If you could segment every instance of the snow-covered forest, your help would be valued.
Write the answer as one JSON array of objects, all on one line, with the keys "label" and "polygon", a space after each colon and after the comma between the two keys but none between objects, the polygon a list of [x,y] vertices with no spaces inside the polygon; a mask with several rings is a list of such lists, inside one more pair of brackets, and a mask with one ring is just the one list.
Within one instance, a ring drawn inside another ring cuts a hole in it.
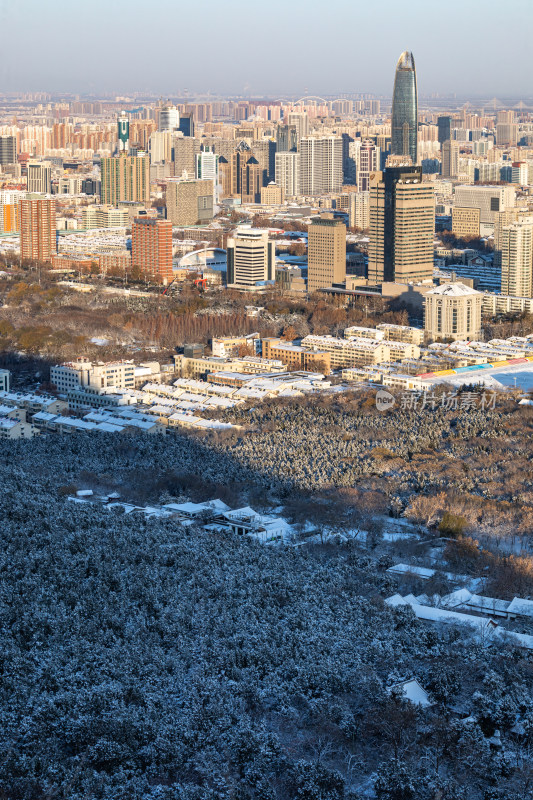
[{"label": "snow-covered forest", "polygon": [[[532,655],[501,642],[496,649],[473,639],[466,629],[429,627],[416,620],[410,608],[389,609],[383,602],[397,587],[379,560],[353,542],[297,547],[265,547],[250,539],[177,526],[173,520],[152,520],[67,501],[73,487],[90,486],[154,500],[161,496],[285,493],[286,502],[303,502],[282,480],[288,465],[258,469],[258,440],[202,440],[192,437],[117,437],[79,434],[71,437],[49,436],[29,442],[4,442],[2,464],[1,655],[0,796],[10,800],[65,798],[72,800],[336,800],[374,797],[384,800],[489,800],[533,797]],[[429,692],[432,704],[423,710],[407,702],[391,686],[413,676]],[[260,444],[269,464],[267,428]],[[270,435],[274,448],[278,439],[272,423]]]}]

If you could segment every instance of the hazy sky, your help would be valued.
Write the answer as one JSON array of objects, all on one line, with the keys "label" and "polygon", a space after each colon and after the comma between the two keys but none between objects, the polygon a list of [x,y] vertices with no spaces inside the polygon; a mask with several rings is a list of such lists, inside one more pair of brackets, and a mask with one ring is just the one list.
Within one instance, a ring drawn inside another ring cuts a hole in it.
[{"label": "hazy sky", "polygon": [[88,0],[0,0],[0,91],[128,92],[145,90],[172,95],[187,87],[188,91],[251,95],[330,94],[354,91],[371,91],[391,95],[395,60],[404,48],[414,51],[420,94],[433,92],[496,96],[532,96],[531,35],[533,28],[533,0],[393,0]]}]

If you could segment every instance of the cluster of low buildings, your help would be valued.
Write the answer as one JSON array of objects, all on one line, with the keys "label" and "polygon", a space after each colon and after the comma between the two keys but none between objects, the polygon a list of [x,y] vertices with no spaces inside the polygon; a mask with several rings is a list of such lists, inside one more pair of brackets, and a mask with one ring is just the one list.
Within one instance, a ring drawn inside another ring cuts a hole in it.
[{"label": "cluster of low buildings", "polygon": [[[533,635],[523,633],[503,627],[497,620],[523,621],[529,623],[533,620],[533,601],[515,596],[511,602],[475,594],[465,589],[459,589],[443,597],[436,595],[429,597],[425,594],[419,596],[394,594],[384,602],[391,608],[410,607],[416,617],[422,621],[435,624],[452,624],[466,626],[481,643],[490,644],[507,643],[528,651],[533,650]],[[417,577],[421,577],[417,572]]]},{"label": "cluster of low buildings", "polygon": [[[223,430],[234,426],[215,417],[250,401],[299,396],[327,391],[344,391],[355,384],[378,385],[395,389],[428,392],[435,383],[482,383],[488,386],[512,385],[513,375],[530,373],[533,381],[533,335],[486,342],[475,340],[425,343],[425,331],[412,327],[383,323],[374,328],[355,326],[345,329],[343,337],[314,335],[304,336],[298,343],[270,337],[261,340],[257,334],[213,339],[212,350],[220,355],[205,355],[203,345],[188,345],[166,365],[155,361],[136,364],[130,360],[95,362],[83,357],[50,368],[50,378],[58,397],[9,391],[9,372],[0,373],[0,425],[0,437],[28,438],[42,431],[73,432],[82,430],[116,432],[130,431],[160,433],[184,427],[200,429]],[[335,387],[327,377],[331,374],[336,376]]]},{"label": "cluster of low buildings", "polygon": [[[157,506],[138,506],[131,503],[121,501],[116,493],[106,496],[95,498],[103,503],[105,508],[111,511],[118,509],[127,514],[141,515],[147,519],[159,519],[170,518],[181,527],[196,525],[207,531],[220,533],[229,532],[239,535],[247,535],[265,544],[281,543],[291,538],[293,531],[291,524],[283,517],[259,513],[249,506],[233,509],[219,499],[215,499],[198,503],[190,502],[176,503],[172,502]],[[75,495],[69,496],[71,501],[82,503],[94,502],[93,490],[79,490]]]}]

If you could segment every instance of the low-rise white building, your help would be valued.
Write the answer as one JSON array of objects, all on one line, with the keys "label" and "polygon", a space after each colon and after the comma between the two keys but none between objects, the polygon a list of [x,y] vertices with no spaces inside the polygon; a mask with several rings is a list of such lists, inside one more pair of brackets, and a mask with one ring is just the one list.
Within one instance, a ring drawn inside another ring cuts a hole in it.
[{"label": "low-rise white building", "polygon": [[80,358],[73,362],[69,362],[51,367],[50,372],[50,380],[61,394],[65,394],[72,390],[83,388],[88,388],[95,390],[114,388],[119,389],[135,388],[135,366],[132,361],[98,362],[94,363],[85,358]]}]

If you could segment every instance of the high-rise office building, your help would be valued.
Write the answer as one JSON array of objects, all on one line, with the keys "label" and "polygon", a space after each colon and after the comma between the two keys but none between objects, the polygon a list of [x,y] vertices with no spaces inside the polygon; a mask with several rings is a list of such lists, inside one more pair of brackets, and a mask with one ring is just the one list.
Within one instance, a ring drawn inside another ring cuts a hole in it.
[{"label": "high-rise office building", "polygon": [[196,164],[196,157],[200,150],[200,140],[192,136],[185,136],[180,134],[172,136],[172,149],[173,175],[176,177],[182,177],[186,173],[188,177],[192,178],[195,174]]},{"label": "high-rise office building", "polygon": [[361,142],[360,146],[356,151],[356,184],[359,192],[367,192],[369,189],[370,174],[380,169],[380,150],[371,139],[366,139]]},{"label": "high-rise office building", "polygon": [[178,108],[171,106],[165,106],[160,110],[159,119],[159,131],[174,131],[179,130],[180,124],[180,116]]},{"label": "high-rise office building", "polygon": [[474,236],[479,238],[480,232],[480,212],[479,208],[465,208],[457,206],[453,206],[452,211],[452,232],[456,237],[461,238]]},{"label": "high-rise office building", "polygon": [[301,138],[300,145],[300,171],[301,195],[318,195],[326,193],[340,191],[343,181],[343,142],[341,136],[314,137],[310,136]]},{"label": "high-rise office building", "polygon": [[124,155],[113,157],[102,157],[101,162],[101,196],[102,204],[116,206],[120,201],[149,202],[150,198],[150,167],[148,155],[129,156]]},{"label": "high-rise office building", "polygon": [[217,202],[219,187],[218,165],[219,159],[218,155],[208,146],[204,146],[196,156],[196,164],[195,177],[198,179],[207,179],[213,181],[214,202]]},{"label": "high-rise office building", "polygon": [[493,264],[495,268],[502,268],[502,251],[503,229],[517,222],[529,224],[533,224],[533,216],[529,211],[516,208],[512,208],[498,212],[494,214],[494,255]]},{"label": "high-rise office building", "polygon": [[16,137],[11,135],[0,135],[0,165],[14,164],[17,160],[17,156]]},{"label": "high-rise office building", "polygon": [[194,118],[192,113],[184,113],[180,115],[179,125],[179,129],[185,137],[193,137],[195,132]]},{"label": "high-rise office building", "polygon": [[459,142],[448,140],[442,144],[442,152],[441,173],[443,178],[457,178],[459,171]]},{"label": "high-rise office building", "polygon": [[170,163],[172,159],[172,135],[171,131],[166,130],[164,131],[156,131],[151,134],[149,141],[150,164]]},{"label": "high-rise office building", "polygon": [[277,150],[277,142],[273,139],[266,138],[253,143],[252,149],[254,157],[256,158],[261,168],[262,174],[262,186],[265,186],[275,178],[275,157]]},{"label": "high-rise office building", "polygon": [[141,275],[149,279],[168,283],[173,279],[172,258],[172,224],[169,220],[143,217],[134,219],[132,227],[132,269],[138,269]]},{"label": "high-rise office building", "polygon": [[250,156],[242,166],[240,174],[240,191],[241,203],[246,204],[257,204],[261,202],[261,189],[265,184],[264,175],[264,171],[255,156]]},{"label": "high-rise office building", "polygon": [[369,191],[361,192],[349,192],[348,212],[349,214],[349,227],[364,230],[369,229],[370,219],[370,195]]},{"label": "high-rise office building", "polygon": [[47,194],[51,193],[51,162],[29,162],[27,169],[27,188],[30,193],[36,193]]},{"label": "high-rise office building", "polygon": [[533,223],[530,216],[530,222],[518,221],[504,227],[501,232],[501,294],[522,297],[533,297]]},{"label": "high-rise office building", "polygon": [[442,145],[447,141],[451,139],[452,120],[450,116],[439,116],[437,120],[438,138],[439,143]]},{"label": "high-rise office building", "polygon": [[498,145],[516,146],[518,140],[518,125],[515,123],[498,123],[496,126],[496,141]]},{"label": "high-rise office building", "polygon": [[275,181],[277,185],[281,187],[286,197],[294,197],[300,194],[300,154],[296,152],[286,151],[276,152],[275,161]]},{"label": "high-rise office building", "polygon": [[[261,188],[269,182],[265,178],[265,170],[259,161],[251,147],[248,143],[241,141],[232,154],[228,164],[228,169],[224,168],[224,175],[221,179],[224,194],[229,194],[234,197],[240,197],[242,203],[260,203]],[[229,177],[230,185],[226,184]]]},{"label": "high-rise office building", "polygon": [[513,208],[516,202],[516,188],[508,186],[480,186],[462,185],[456,187],[454,199],[457,206],[465,208],[480,208],[480,221],[481,225],[493,225],[498,212],[504,211]]},{"label": "high-rise office building", "polygon": [[188,226],[212,222],[214,210],[213,196],[214,192],[212,179],[201,179],[197,180],[192,178],[182,179],[168,179],[166,192],[167,218],[174,226]]},{"label": "high-rise office building", "polygon": [[277,152],[296,152],[298,148],[298,131],[296,125],[280,124],[277,129]]},{"label": "high-rise office building", "polygon": [[406,51],[401,54],[396,67],[392,103],[391,142],[391,151],[392,155],[410,156],[414,166],[417,162],[418,109],[417,104],[417,82],[414,58],[411,52]]},{"label": "high-rise office building", "polygon": [[422,182],[422,168],[417,166],[394,166],[374,174],[370,184],[370,230],[368,279],[377,283],[390,282],[431,281],[433,272],[433,245],[435,225],[435,195],[431,182]]},{"label": "high-rise office building", "polygon": [[269,240],[268,231],[263,229],[255,229],[247,225],[241,225],[227,241],[227,284],[242,288],[252,288],[265,282],[275,280],[275,242]]},{"label": "high-rise office building", "polygon": [[20,201],[20,236],[21,258],[42,261],[50,261],[53,254],[57,252],[56,239],[56,207],[55,200],[51,198],[25,198]]},{"label": "high-rise office building", "polygon": [[297,137],[298,141],[309,134],[309,118],[307,112],[289,112],[287,121],[289,126],[295,126],[297,133]]},{"label": "high-rise office building", "polygon": [[120,155],[128,155],[129,149],[129,118],[125,111],[122,111],[117,120],[118,132],[118,150]]},{"label": "high-rise office building", "polygon": [[346,278],[346,227],[342,220],[336,219],[333,214],[325,213],[319,217],[315,217],[308,227],[308,292],[312,292],[322,288],[327,288],[344,282]]}]

